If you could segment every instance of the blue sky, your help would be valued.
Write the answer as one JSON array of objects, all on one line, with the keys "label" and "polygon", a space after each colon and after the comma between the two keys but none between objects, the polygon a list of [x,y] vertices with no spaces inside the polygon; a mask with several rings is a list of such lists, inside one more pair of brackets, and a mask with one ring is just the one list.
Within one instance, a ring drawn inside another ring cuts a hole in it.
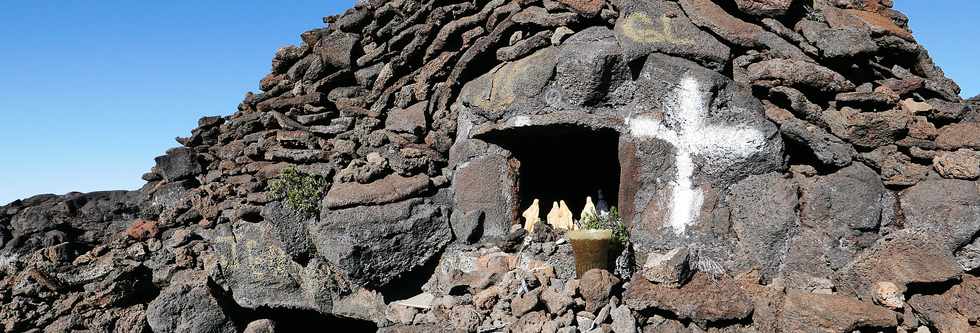
[{"label": "blue sky", "polygon": [[[0,7],[0,32],[4,45],[0,52],[0,157],[0,204],[35,194],[137,188],[143,184],[139,176],[153,166],[153,157],[178,144],[172,138],[188,135],[200,116],[232,114],[245,92],[257,90],[258,80],[267,73],[276,48],[299,43],[299,33],[322,25],[321,17],[341,12],[352,5],[354,0],[227,1],[174,1],[162,2],[107,0],[92,1],[5,1]],[[980,53],[976,24],[980,19],[980,0],[897,0],[897,7],[910,16],[917,36],[930,50],[937,62],[964,87],[964,96],[980,94],[980,67],[973,58]]]}]

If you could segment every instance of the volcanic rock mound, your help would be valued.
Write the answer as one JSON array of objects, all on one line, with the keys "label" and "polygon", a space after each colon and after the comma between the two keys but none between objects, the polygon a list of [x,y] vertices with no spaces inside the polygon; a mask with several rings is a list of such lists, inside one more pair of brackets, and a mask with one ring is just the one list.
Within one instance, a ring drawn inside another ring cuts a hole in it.
[{"label": "volcanic rock mound", "polygon": [[[325,18],[326,27],[302,33],[302,44],[279,49],[258,93],[249,93],[232,116],[203,118],[191,135],[160,157],[140,190],[36,196],[0,208],[0,332],[271,332],[343,325],[356,331],[663,332],[725,331],[794,332],[908,331],[968,332],[980,330],[980,99],[966,100],[914,39],[906,16],[891,8],[891,0],[644,0],[362,0],[344,14]],[[594,270],[576,278],[572,250],[562,232],[542,223],[527,233],[520,213],[539,200],[542,213],[561,201],[572,212],[582,211],[587,197],[618,208],[630,236],[606,271]]]}]

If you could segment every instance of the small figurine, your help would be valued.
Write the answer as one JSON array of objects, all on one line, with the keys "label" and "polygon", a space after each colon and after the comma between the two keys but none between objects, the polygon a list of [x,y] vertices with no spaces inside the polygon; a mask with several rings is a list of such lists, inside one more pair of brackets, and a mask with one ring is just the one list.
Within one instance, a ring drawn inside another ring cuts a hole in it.
[{"label": "small figurine", "polygon": [[546,217],[547,223],[556,228],[560,223],[561,215],[562,215],[559,203],[555,201],[550,211]]},{"label": "small figurine", "polygon": [[538,199],[534,199],[532,205],[528,209],[524,211],[522,215],[525,220],[524,228],[530,233],[534,231],[534,228],[537,223],[541,221],[540,216],[540,208]]},{"label": "small figurine", "polygon": [[609,214],[609,206],[605,199],[605,198],[601,189],[599,189],[597,195],[597,202],[596,207],[598,211],[601,216],[605,216]]}]

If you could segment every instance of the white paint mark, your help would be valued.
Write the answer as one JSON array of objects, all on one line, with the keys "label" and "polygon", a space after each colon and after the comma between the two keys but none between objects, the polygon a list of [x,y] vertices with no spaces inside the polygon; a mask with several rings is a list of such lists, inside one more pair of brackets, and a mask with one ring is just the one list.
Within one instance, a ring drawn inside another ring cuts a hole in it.
[{"label": "white paint mark", "polygon": [[646,137],[659,139],[674,145],[676,150],[675,161],[676,174],[672,190],[672,201],[670,211],[670,224],[678,235],[682,234],[697,218],[703,203],[703,192],[693,184],[694,173],[697,167],[694,162],[693,156],[705,157],[705,165],[699,166],[728,167],[746,159],[762,149],[766,139],[759,130],[745,126],[726,127],[705,124],[708,105],[706,103],[697,81],[691,77],[686,77],[667,99],[673,103],[667,102],[664,106],[668,119],[666,124],[652,118],[640,118],[628,119],[628,125],[633,136],[640,138]]},{"label": "white paint mark", "polygon": [[522,127],[531,125],[531,122],[530,117],[526,116],[518,116],[514,118],[514,126],[517,127]]}]

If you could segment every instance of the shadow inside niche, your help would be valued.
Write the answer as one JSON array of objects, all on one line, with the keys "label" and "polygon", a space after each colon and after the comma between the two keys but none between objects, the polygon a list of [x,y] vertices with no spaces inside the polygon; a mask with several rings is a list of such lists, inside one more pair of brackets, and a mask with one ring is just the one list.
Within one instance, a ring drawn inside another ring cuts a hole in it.
[{"label": "shadow inside niche", "polygon": [[313,310],[272,308],[262,307],[253,310],[240,307],[233,299],[231,295],[222,291],[214,282],[209,280],[208,286],[212,294],[234,323],[238,331],[243,331],[250,322],[266,319],[273,321],[276,326],[276,331],[283,332],[304,332],[311,331],[311,328],[321,328],[325,331],[331,331],[333,327],[345,332],[375,332],[379,329],[374,322],[363,320],[347,318],[324,314]]},{"label": "shadow inside niche", "polygon": [[618,201],[620,183],[619,142],[619,133],[611,129],[594,129],[572,124],[555,124],[544,126],[528,126],[488,133],[480,138],[509,150],[520,163],[519,176],[520,210],[525,209],[531,205],[534,199],[539,199],[542,214],[549,212],[555,202],[565,201],[577,220],[579,214],[585,206],[586,197],[591,197],[598,204],[598,193],[602,191],[606,203],[614,207]]},{"label": "shadow inside niche", "polygon": [[435,273],[436,269],[445,250],[445,248],[431,258],[423,265],[401,275],[379,289],[382,294],[385,303],[389,303],[410,298],[422,293],[422,288]]},{"label": "shadow inside niche", "polygon": [[333,330],[348,332],[377,332],[378,329],[375,323],[369,321],[325,315],[315,311],[309,310],[265,309],[252,311],[249,322],[256,320],[267,319],[274,321],[276,325],[276,330],[280,332],[299,332],[316,331],[312,328],[319,328],[326,332],[335,331]]}]

